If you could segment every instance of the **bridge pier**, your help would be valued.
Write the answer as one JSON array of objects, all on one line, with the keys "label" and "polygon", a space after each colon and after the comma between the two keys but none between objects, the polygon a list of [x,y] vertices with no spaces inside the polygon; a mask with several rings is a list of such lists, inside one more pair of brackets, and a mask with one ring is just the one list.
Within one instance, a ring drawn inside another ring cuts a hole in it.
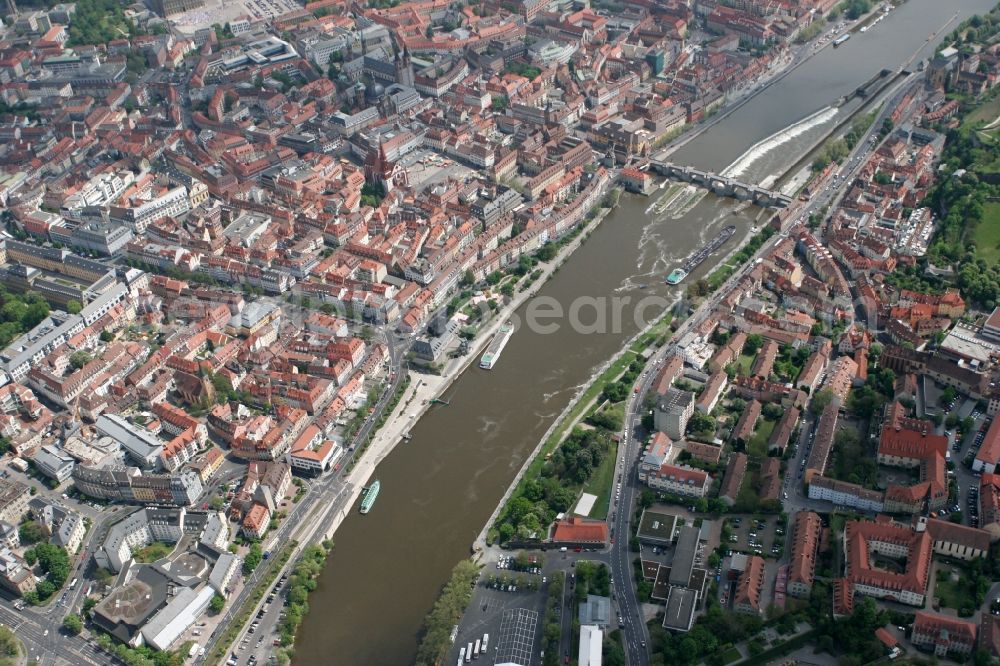
[{"label": "bridge pier", "polygon": [[657,173],[669,179],[686,182],[700,186],[713,192],[719,196],[732,197],[741,200],[750,200],[763,207],[785,207],[791,203],[791,198],[779,192],[766,189],[757,185],[752,185],[720,174],[708,173],[695,168],[678,165],[654,159],[650,161],[650,168]]}]

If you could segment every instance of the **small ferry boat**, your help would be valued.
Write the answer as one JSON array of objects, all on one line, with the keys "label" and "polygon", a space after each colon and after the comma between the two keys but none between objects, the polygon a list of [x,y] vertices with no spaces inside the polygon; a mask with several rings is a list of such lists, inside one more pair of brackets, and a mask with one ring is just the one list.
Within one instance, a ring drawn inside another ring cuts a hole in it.
[{"label": "small ferry boat", "polygon": [[364,495],[361,502],[360,509],[360,514],[365,514],[369,513],[374,504],[380,489],[380,481],[376,479],[372,484],[365,488]]}]

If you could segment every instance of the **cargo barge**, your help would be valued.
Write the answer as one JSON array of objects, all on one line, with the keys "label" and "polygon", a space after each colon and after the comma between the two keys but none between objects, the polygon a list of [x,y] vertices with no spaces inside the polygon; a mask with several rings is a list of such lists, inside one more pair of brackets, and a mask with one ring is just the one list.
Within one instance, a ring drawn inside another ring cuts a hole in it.
[{"label": "cargo barge", "polygon": [[676,268],[670,273],[666,279],[666,283],[670,285],[674,285],[678,284],[735,234],[736,230],[736,225],[728,225],[723,230],[704,246],[689,256],[680,267]]}]

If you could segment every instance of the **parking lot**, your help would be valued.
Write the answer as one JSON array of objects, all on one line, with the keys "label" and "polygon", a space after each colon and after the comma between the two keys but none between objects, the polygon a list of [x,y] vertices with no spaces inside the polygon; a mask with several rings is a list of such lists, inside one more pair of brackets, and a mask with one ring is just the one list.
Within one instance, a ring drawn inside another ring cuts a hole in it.
[{"label": "parking lot", "polygon": [[227,662],[228,666],[254,666],[267,662],[268,656],[274,652],[279,641],[278,625],[284,614],[284,588],[289,574],[285,573],[275,584],[251,623],[233,646]]},{"label": "parking lot", "polygon": [[722,544],[727,550],[759,555],[766,558],[780,558],[783,551],[786,536],[785,529],[778,526],[779,518],[775,516],[768,516],[757,518],[750,515],[736,515],[726,518],[731,532],[729,539],[724,539]]},{"label": "parking lot", "polygon": [[[502,663],[500,652],[528,656],[526,661],[515,663],[538,664],[541,636],[541,622],[544,616],[548,576],[543,584],[541,575],[492,570],[486,567],[481,575],[468,610],[463,616],[457,632],[453,646],[446,663],[455,664],[463,652],[468,652],[471,645],[474,651],[477,640],[481,648],[484,638],[487,643],[486,651],[480,650],[479,654],[490,663]],[[505,576],[511,579],[531,580],[532,584],[516,585],[512,582],[503,586],[487,584],[491,577],[501,578]]]}]

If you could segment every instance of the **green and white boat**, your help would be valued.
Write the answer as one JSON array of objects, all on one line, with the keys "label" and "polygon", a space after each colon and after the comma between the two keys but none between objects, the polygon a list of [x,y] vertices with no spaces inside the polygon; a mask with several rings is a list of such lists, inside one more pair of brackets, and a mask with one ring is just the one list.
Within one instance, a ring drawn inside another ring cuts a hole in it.
[{"label": "green and white boat", "polygon": [[688,273],[682,268],[676,268],[670,273],[666,279],[667,284],[671,285],[675,285],[680,283],[686,277]]},{"label": "green and white boat", "polygon": [[378,495],[380,488],[380,481],[376,479],[372,484],[365,488],[364,495],[361,502],[360,509],[360,513],[365,514],[369,513]]}]

